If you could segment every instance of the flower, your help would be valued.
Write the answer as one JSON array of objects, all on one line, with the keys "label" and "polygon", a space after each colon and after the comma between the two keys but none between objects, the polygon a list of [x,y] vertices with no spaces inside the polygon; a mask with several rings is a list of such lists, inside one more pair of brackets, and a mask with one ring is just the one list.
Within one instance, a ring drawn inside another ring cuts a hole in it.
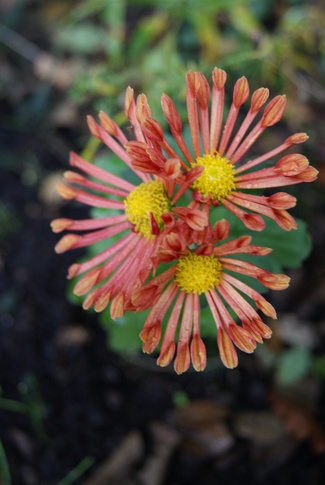
[{"label": "flower", "polygon": [[[122,316],[128,305],[133,288],[143,283],[151,273],[153,257],[163,235],[165,226],[164,217],[171,217],[171,198],[174,192],[176,182],[187,182],[186,188],[194,181],[193,176],[198,170],[191,171],[187,177],[180,175],[180,164],[178,159],[165,160],[159,148],[154,151],[160,158],[159,169],[144,173],[133,167],[126,148],[128,141],[116,123],[101,111],[99,116],[100,125],[91,117],[87,118],[91,134],[103,141],[140,179],[141,183],[137,186],[83,159],[75,153],[71,153],[70,165],[77,168],[89,177],[73,171],[67,171],[64,175],[65,182],[57,184],[58,193],[65,199],[73,199],[89,206],[107,209],[107,217],[77,221],[63,218],[52,221],[53,232],[70,231],[86,231],[83,235],[69,233],[63,236],[56,246],[56,252],[60,253],[72,249],[84,247],[107,239],[107,248],[87,261],[74,264],[69,268],[68,279],[83,275],[74,288],[74,293],[79,296],[88,294],[84,301],[83,307],[87,309],[94,305],[95,311],[101,311],[111,302],[110,312],[112,318]],[[140,95],[135,103],[132,88],[126,90],[125,111],[129,119],[138,142],[147,143],[147,148],[154,148],[152,142],[148,141],[139,121],[147,118],[151,113],[144,95]],[[207,225],[209,220],[198,210],[188,208],[189,220],[197,222],[195,228],[201,228],[200,224]],[[121,236],[118,241],[110,244],[111,238],[117,235]],[[112,209],[115,215],[109,215]]]},{"label": "flower", "polygon": [[[265,130],[279,122],[282,117],[286,103],[286,96],[277,96],[267,104],[261,117],[252,130],[246,135],[252,123],[269,97],[269,90],[265,88],[258,89],[252,94],[250,107],[246,116],[236,133],[234,129],[241,106],[246,102],[249,96],[249,86],[246,78],[242,77],[236,82],[233,92],[233,99],[228,116],[222,131],[226,75],[222,69],[214,68],[212,75],[213,84],[210,117],[209,110],[210,87],[202,72],[189,71],[186,77],[187,90],[186,95],[188,118],[192,141],[194,158],[185,142],[182,133],[182,124],[174,104],[167,94],[163,94],[161,101],[163,111],[168,122],[172,134],[184,158],[180,162],[183,173],[201,168],[203,173],[198,173],[190,187],[195,200],[216,206],[220,203],[241,220],[248,229],[260,231],[266,226],[262,216],[270,217],[284,230],[296,229],[296,222],[286,210],[295,206],[297,200],[287,193],[279,192],[269,196],[255,195],[245,192],[247,190],[273,188],[314,181],[317,176],[317,170],[309,165],[307,158],[297,153],[287,155],[268,168],[254,169],[291,147],[306,141],[309,137],[304,133],[296,133],[288,138],[276,148],[256,158],[244,162],[243,157]],[[158,123],[148,116],[142,126],[146,135],[156,147],[160,147],[174,159],[178,156],[168,144]],[[141,158],[137,152],[141,147],[141,143],[131,142],[127,146],[127,150],[130,154],[133,166],[143,170],[144,153],[146,159],[155,162],[153,151],[149,152],[142,146]]]},{"label": "flower", "polygon": [[[281,274],[274,274],[236,257],[242,254],[252,254],[262,256],[269,254],[273,249],[251,245],[251,237],[245,236],[218,244],[229,236],[230,228],[227,220],[221,220],[215,224],[208,243],[199,246],[195,249],[189,249],[193,241],[191,237],[183,236],[180,228],[174,228],[164,240],[162,248],[158,253],[163,261],[175,259],[177,263],[152,279],[142,287],[133,292],[132,301],[137,310],[141,311],[151,307],[140,336],[143,342],[143,351],[150,354],[157,348],[161,337],[163,320],[169,308],[175,302],[170,314],[162,340],[160,353],[157,363],[161,366],[167,366],[173,359],[176,347],[175,336],[182,309],[183,309],[174,364],[175,371],[179,374],[185,372],[189,367],[191,361],[196,371],[204,370],[206,363],[206,349],[200,334],[200,295],[204,293],[217,328],[217,342],[222,362],[228,368],[237,367],[238,359],[234,344],[241,350],[248,353],[253,352],[257,342],[261,343],[271,336],[271,330],[262,320],[255,309],[242,295],[250,298],[261,312],[272,318],[276,318],[276,313],[272,305],[259,293],[230,273],[235,273],[255,278],[266,287],[275,290],[288,288],[289,278]],[[237,315],[242,325],[238,325],[229,312],[229,307]]]},{"label": "flower", "polygon": [[[234,131],[240,108],[249,97],[249,87],[245,76],[236,82],[229,114],[222,130],[226,75],[221,69],[215,68],[212,75],[213,82],[211,108],[209,113],[210,87],[202,73],[190,71],[186,76],[188,118],[193,147],[194,158],[183,137],[181,120],[172,101],[165,93],[162,97],[162,108],[179,151],[175,151],[167,140],[159,123],[153,119],[145,95],[140,94],[135,102],[132,88],[126,88],[125,111],[136,139],[129,141],[118,126],[107,114],[99,112],[99,125],[92,117],[88,117],[88,124],[92,135],[100,140],[126,164],[141,181],[136,185],[97,166],[72,153],[69,164],[80,172],[67,171],[57,189],[62,197],[107,210],[107,216],[96,219],[75,220],[63,218],[52,221],[53,232],[72,231],[62,237],[56,246],[57,253],[105,241],[108,247],[86,261],[70,265],[67,278],[81,277],[75,286],[74,293],[80,296],[86,295],[83,307],[102,311],[110,303],[110,315],[114,319],[123,315],[125,311],[139,312],[150,309],[141,333],[144,352],[152,353],[157,347],[163,334],[158,364],[166,367],[175,357],[174,366],[177,373],[186,372],[191,362],[198,372],[206,367],[206,349],[200,334],[201,303],[204,295],[216,325],[218,346],[222,362],[229,368],[237,367],[238,359],[235,347],[251,354],[259,342],[271,337],[271,331],[258,314],[258,310],[272,318],[277,318],[273,306],[257,291],[242,281],[241,275],[253,277],[269,289],[280,290],[287,288],[290,279],[285,275],[272,273],[240,258],[241,254],[267,256],[273,249],[252,245],[250,235],[227,240],[230,232],[229,222],[220,219],[212,229],[209,218],[211,210],[221,204],[241,220],[248,229],[260,231],[266,226],[262,215],[272,219],[282,228],[288,230],[296,228],[296,222],[287,210],[295,205],[296,199],[287,193],[279,192],[270,196],[254,195],[249,190],[279,187],[316,180],[317,172],[303,155],[290,153],[268,167],[254,169],[297,144],[307,141],[306,133],[295,133],[276,148],[252,160],[242,161],[248,150],[263,132],[281,119],[285,106],[285,96],[278,96],[268,103],[255,127],[249,131],[252,123],[268,99],[269,91],[263,87],[253,93],[249,110],[238,131]],[[193,195],[187,207],[178,204],[185,191]],[[161,263],[169,263],[169,268],[159,273]],[[170,313],[163,333],[162,324],[169,309]],[[237,315],[239,324],[231,315]],[[179,334],[176,338],[179,320]]]}]

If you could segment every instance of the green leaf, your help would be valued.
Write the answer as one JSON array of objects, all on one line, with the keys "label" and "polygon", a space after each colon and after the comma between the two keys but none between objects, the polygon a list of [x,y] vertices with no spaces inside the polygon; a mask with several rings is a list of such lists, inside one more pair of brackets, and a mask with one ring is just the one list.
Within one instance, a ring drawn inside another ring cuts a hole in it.
[{"label": "green leaf", "polygon": [[6,456],[4,448],[2,443],[0,440],[0,477],[2,485],[11,485],[11,477],[9,467]]},{"label": "green leaf", "polygon": [[91,456],[86,456],[75,468],[68,473],[68,475],[58,482],[57,485],[71,485],[77,481],[94,463],[95,461],[93,457]]},{"label": "green leaf", "polygon": [[302,346],[296,346],[284,352],[279,358],[276,365],[276,380],[281,384],[285,385],[289,385],[293,384],[299,380],[307,374],[311,367],[312,361],[312,354],[309,349]]}]

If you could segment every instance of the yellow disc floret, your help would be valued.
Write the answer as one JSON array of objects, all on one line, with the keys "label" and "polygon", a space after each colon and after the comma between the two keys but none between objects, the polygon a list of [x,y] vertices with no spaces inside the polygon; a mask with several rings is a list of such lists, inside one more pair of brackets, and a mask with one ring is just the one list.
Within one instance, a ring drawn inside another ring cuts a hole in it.
[{"label": "yellow disc floret", "polygon": [[222,157],[217,152],[213,155],[207,154],[202,157],[198,157],[194,163],[193,166],[199,165],[204,167],[204,171],[198,179],[194,181],[191,187],[194,190],[196,190],[205,197],[210,195],[212,200],[217,200],[219,201],[227,197],[231,192],[235,190],[235,184],[234,180],[235,174],[235,168],[227,159]]},{"label": "yellow disc floret", "polygon": [[132,191],[124,202],[125,206],[125,213],[129,222],[134,225],[135,230],[147,238],[152,237],[152,231],[150,217],[150,213],[151,213],[159,229],[163,225],[162,217],[161,219],[162,214],[169,211],[169,200],[164,187],[163,183],[156,181],[149,181],[141,184]]},{"label": "yellow disc floret", "polygon": [[204,293],[210,290],[219,284],[222,276],[222,264],[215,255],[208,256],[200,255],[194,253],[190,253],[181,259],[177,265],[175,276],[175,281],[181,290],[188,292],[186,293],[199,294]]}]

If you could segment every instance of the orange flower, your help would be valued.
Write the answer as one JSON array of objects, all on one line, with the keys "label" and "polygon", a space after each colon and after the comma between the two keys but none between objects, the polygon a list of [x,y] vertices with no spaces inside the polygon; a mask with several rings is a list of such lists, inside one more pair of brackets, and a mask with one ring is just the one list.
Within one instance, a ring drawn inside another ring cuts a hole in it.
[{"label": "orange flower", "polygon": [[[271,318],[276,318],[276,312],[272,306],[263,296],[232,274],[237,273],[255,278],[268,288],[275,290],[286,289],[289,283],[288,276],[272,273],[236,257],[241,254],[252,254],[262,256],[269,254],[272,249],[251,245],[251,237],[245,236],[224,243],[216,244],[228,237],[230,229],[227,221],[221,219],[213,228],[209,242],[191,250],[186,247],[193,242],[191,237],[184,236],[178,226],[166,236],[158,253],[162,261],[177,259],[177,264],[152,279],[141,288],[135,289],[132,296],[132,302],[138,312],[151,307],[140,336],[143,341],[143,352],[151,353],[155,350],[161,340],[161,325],[168,310],[174,302],[162,340],[160,353],[157,363],[162,366],[167,366],[173,359],[176,347],[175,336],[181,312],[183,308],[174,367],[177,373],[185,372],[189,367],[190,361],[198,372],[206,367],[206,350],[200,334],[200,295],[204,293],[217,328],[217,341],[222,362],[228,368],[237,367],[238,359],[234,344],[243,351],[249,353],[253,352],[257,342],[262,343],[264,338],[270,338],[271,330],[261,319],[256,310],[242,295],[249,297],[258,309]],[[237,315],[242,325],[238,325],[229,313],[229,307]]]},{"label": "orange flower", "polygon": [[[152,142],[153,148],[148,151],[144,143],[130,142],[126,147],[132,159],[132,165],[141,171],[143,167],[143,154],[158,169],[159,165],[155,148],[163,149],[171,159],[171,165],[178,160],[183,172],[186,176],[194,170],[201,168],[202,172],[194,173],[195,178],[190,185],[195,200],[214,205],[223,204],[226,208],[243,221],[248,229],[260,231],[266,226],[262,216],[270,217],[284,230],[296,229],[296,222],[286,210],[295,206],[297,200],[283,191],[269,197],[249,194],[241,190],[272,188],[313,181],[317,178],[317,170],[309,165],[308,159],[299,154],[291,154],[283,157],[273,166],[252,171],[252,169],[271,159],[294,145],[302,143],[309,138],[305,133],[298,133],[291,136],[276,148],[252,160],[244,161],[247,152],[265,130],[279,122],[282,117],[286,103],[286,96],[277,96],[267,104],[262,115],[254,128],[248,131],[253,121],[268,99],[269,90],[261,87],[252,94],[250,108],[238,131],[234,131],[240,108],[249,98],[249,86],[246,77],[239,78],[234,87],[233,99],[227,119],[222,131],[226,75],[223,70],[215,68],[212,74],[213,83],[210,113],[209,108],[210,90],[208,82],[202,73],[189,71],[186,77],[188,119],[192,140],[194,159],[182,135],[182,124],[176,108],[167,94],[163,94],[161,104],[173,136],[182,154],[181,158],[166,141],[159,123],[147,116],[141,125],[148,139]],[[181,194],[174,196],[175,202]]]},{"label": "orange flower", "polygon": [[[172,196],[174,192],[176,182],[183,182],[184,178],[180,173],[180,163],[178,159],[161,161],[159,171],[140,171],[133,167],[126,149],[128,141],[116,123],[101,111],[99,116],[100,125],[91,117],[87,118],[91,134],[105,143],[140,179],[141,183],[137,186],[111,173],[88,162],[73,152],[70,158],[70,165],[77,168],[87,176],[70,170],[64,174],[65,181],[57,185],[58,192],[65,200],[73,199],[89,206],[107,209],[108,217],[82,220],[57,219],[52,222],[53,232],[70,231],[86,231],[83,235],[69,233],[62,237],[55,248],[58,253],[77,248],[85,247],[103,240],[107,240],[107,249],[81,264],[74,264],[69,268],[68,279],[83,275],[74,288],[74,293],[79,296],[87,294],[83,305],[86,309],[94,305],[95,311],[101,311],[111,302],[110,311],[112,318],[122,316],[130,300],[132,289],[143,283],[150,274],[152,267],[152,259],[163,236],[165,228],[164,217],[175,218],[170,212]],[[153,147],[152,142],[147,139],[139,120],[145,120],[151,113],[144,95],[140,95],[135,103],[132,88],[126,90],[125,111],[130,121],[138,143],[147,143],[147,148]],[[208,226],[208,220],[198,209],[192,208],[191,213],[192,219],[196,221],[196,227],[201,229],[200,223]],[[193,181],[193,173],[200,173],[197,169],[188,176],[188,187]],[[109,243],[114,235],[121,235],[119,242]],[[112,209],[115,215],[108,215]],[[159,149],[154,152],[159,155]]]}]

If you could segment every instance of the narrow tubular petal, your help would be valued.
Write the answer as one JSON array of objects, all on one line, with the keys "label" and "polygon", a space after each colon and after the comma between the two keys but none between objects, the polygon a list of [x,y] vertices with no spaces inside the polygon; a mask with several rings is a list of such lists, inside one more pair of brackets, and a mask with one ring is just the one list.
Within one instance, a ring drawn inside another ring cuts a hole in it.
[{"label": "narrow tubular petal", "polygon": [[274,125],[279,122],[283,115],[285,109],[286,103],[286,95],[279,95],[269,102],[264,111],[262,119],[262,127],[269,127]]},{"label": "narrow tubular petal", "polygon": [[243,323],[243,327],[250,333],[254,336],[255,340],[259,343],[263,343],[263,339],[267,339],[271,338],[272,332],[272,330],[258,318],[253,320],[249,322],[244,321]]},{"label": "narrow tubular petal", "polygon": [[138,285],[132,292],[131,296],[131,300],[136,312],[146,310],[154,305],[159,299],[164,287],[173,277],[175,273],[175,266],[162,273],[164,279],[159,282],[155,279],[159,277],[157,277],[152,280],[143,287]]},{"label": "narrow tubular petal", "polygon": [[222,362],[227,368],[232,369],[238,366],[238,357],[235,349],[233,344],[231,340],[225,331],[221,328],[218,328],[217,340],[220,356]]},{"label": "narrow tubular petal", "polygon": [[257,165],[271,159],[280,153],[286,150],[292,146],[296,144],[305,142],[309,137],[304,133],[298,133],[293,135],[287,139],[280,145],[274,149],[256,158],[245,163],[241,166],[236,169],[237,174],[245,171],[252,168]]},{"label": "narrow tubular petal", "polygon": [[241,350],[246,353],[252,353],[256,347],[256,343],[254,337],[250,335],[248,331],[238,325],[234,324],[229,326],[229,333],[232,340],[237,347]]},{"label": "narrow tubular petal", "polygon": [[222,157],[227,147],[228,143],[236,122],[238,116],[239,110],[239,108],[236,108],[234,104],[232,104],[229,113],[227,120],[225,124],[221,140],[220,145],[218,149],[218,152]]},{"label": "narrow tubular petal", "polygon": [[[236,187],[238,186],[238,182],[251,181],[257,181],[260,179],[268,179],[274,177],[279,177],[279,175],[278,174],[274,172],[274,167],[267,167],[269,168],[264,168],[250,173],[237,176],[236,177],[235,182],[236,180]],[[288,176],[287,178],[286,176],[287,180],[289,180]],[[282,174],[281,175],[284,177]]]},{"label": "narrow tubular petal", "polygon": [[[122,222],[124,223],[117,224],[111,227],[96,231],[83,235],[77,236],[79,235],[75,235],[75,242],[73,246],[74,249],[84,247],[95,243],[107,238],[111,237],[124,231],[129,228],[129,222]],[[59,241],[58,245],[60,245],[64,238],[68,238],[70,235],[68,234]]]},{"label": "narrow tubular petal", "polygon": [[[154,252],[155,244],[152,240],[142,240],[142,244],[140,245],[140,250],[136,255],[134,251],[129,257],[132,258],[130,264],[127,259],[119,268],[116,273],[117,280],[116,278],[115,287],[117,282],[120,284],[120,289],[131,297],[131,293],[136,280],[141,286],[153,267],[150,259]],[[112,293],[113,297],[117,294],[119,290],[114,287]]]},{"label": "narrow tubular petal", "polygon": [[232,142],[226,154],[226,157],[228,160],[237,148],[239,144],[242,140],[249,127],[253,121],[260,110],[267,100],[269,95],[269,90],[266,88],[260,88],[254,92],[251,99],[251,106],[242,124]]},{"label": "narrow tubular petal", "polygon": [[204,344],[200,336],[200,300],[198,294],[193,294],[193,337],[190,348],[191,358],[193,367],[197,371],[202,371],[205,369],[207,360],[206,349]]},{"label": "narrow tubular petal", "polygon": [[125,113],[131,124],[135,134],[135,136],[137,140],[145,142],[145,138],[142,131],[139,121],[137,120],[136,113],[136,107],[134,97],[134,90],[130,87],[128,87],[126,91],[125,102]]},{"label": "narrow tubular petal", "polygon": [[279,192],[276,194],[274,194],[269,197],[267,197],[267,202],[273,209],[277,209],[281,210],[290,209],[296,205],[297,199],[291,195],[290,195],[285,192]]},{"label": "narrow tubular petal", "polygon": [[199,72],[200,73],[196,73],[198,80],[199,87],[197,93],[197,98],[199,109],[199,117],[200,121],[203,150],[204,153],[208,154],[210,149],[209,144],[209,108],[208,104],[209,102],[210,90],[209,85],[206,79],[203,74]]},{"label": "narrow tubular petal", "polygon": [[132,256],[136,257],[137,252],[143,249],[142,246],[142,240],[135,234],[136,238],[130,239],[130,242],[126,245],[118,247],[118,251],[114,247],[114,252],[107,250],[105,251],[106,255],[109,253],[111,259],[104,264],[101,269],[101,279],[103,280],[107,278],[130,254],[132,251]]},{"label": "narrow tubular petal", "polygon": [[[119,287],[117,283],[120,277],[124,275],[127,267],[130,273],[132,264],[139,261],[138,254],[143,250],[142,244],[137,243],[130,256],[129,251],[125,248],[103,266],[101,274],[102,279],[105,279],[110,276],[109,280],[96,290],[96,294],[92,298],[92,306],[94,306],[96,312],[101,312],[108,304],[111,298],[113,298],[119,292]],[[110,298],[106,298],[108,294]]]},{"label": "narrow tubular petal", "polygon": [[[112,320],[124,314],[124,303],[126,303],[126,291],[129,286],[133,285],[141,269],[146,262],[148,257],[147,250],[148,252],[148,247],[142,248],[140,243],[137,248],[133,251],[132,255],[128,255],[120,266],[107,282],[100,288],[94,302],[94,308],[96,312],[102,311],[107,305],[109,301],[115,299],[115,305],[110,309],[110,313]],[[118,295],[123,292],[123,300]],[[109,300],[106,300],[106,295],[109,295]],[[119,305],[123,302],[123,308]],[[140,250],[144,249],[143,252]]]},{"label": "narrow tubular petal", "polygon": [[307,158],[300,154],[290,154],[280,159],[273,168],[274,172],[278,174],[290,177],[298,175],[303,172],[309,166],[309,162]]},{"label": "narrow tubular petal", "polygon": [[222,204],[231,212],[242,221],[247,228],[253,230],[260,231],[264,229],[265,223],[261,216],[254,214],[249,214],[244,211],[233,204],[229,201],[223,198]]},{"label": "narrow tubular petal", "polygon": [[182,126],[180,118],[178,113],[171,99],[167,94],[163,94],[161,101],[162,108],[169,125],[174,138],[178,146],[186,159],[190,164],[194,162],[191,154],[188,148],[182,135]]},{"label": "narrow tubular petal", "polygon": [[196,98],[196,94],[197,86],[195,73],[193,71],[189,71],[186,77],[187,90],[186,91],[186,97],[188,117],[194,153],[195,158],[200,157],[200,138],[199,125],[197,105]]},{"label": "narrow tubular petal", "polygon": [[174,208],[174,213],[182,220],[188,224],[191,229],[200,231],[209,224],[209,220],[207,214],[197,209],[190,209],[183,207]]},{"label": "narrow tubular petal", "polygon": [[213,298],[212,297],[212,293],[213,292],[209,291],[205,293],[205,294],[207,301],[213,317],[218,331],[218,334],[220,329],[227,331],[227,328],[221,318],[218,310]]},{"label": "narrow tubular petal", "polygon": [[267,128],[262,126],[262,121],[260,120],[257,124],[244,139],[239,146],[232,156],[230,161],[234,164],[238,162],[257,140],[265,130]]},{"label": "narrow tubular petal", "polygon": [[75,153],[71,151],[70,158],[70,165],[78,168],[89,175],[99,179],[110,184],[123,189],[129,192],[135,189],[134,185],[124,180],[97,166],[86,161],[79,156]]},{"label": "narrow tubular petal", "polygon": [[210,293],[215,304],[218,310],[220,317],[224,323],[224,328],[226,328],[229,336],[237,347],[241,350],[247,353],[252,353],[256,345],[254,339],[249,335],[247,331],[240,327],[236,325],[235,321],[232,318],[227,309],[221,300],[218,294],[213,290],[211,290]]},{"label": "narrow tubular petal", "polygon": [[251,236],[242,236],[238,238],[237,238],[225,243],[223,243],[214,248],[213,253],[217,256],[226,255],[235,250],[239,248],[248,246],[250,244],[251,240]]},{"label": "narrow tubular petal", "polygon": [[227,159],[231,159],[232,154],[233,154],[242,140],[248,129],[251,124],[255,118],[257,114],[257,112],[252,113],[254,112],[249,111],[246,116],[242,124],[234,138],[227,151],[225,156]]},{"label": "narrow tubular petal", "polygon": [[225,125],[223,134],[218,151],[221,156],[223,155],[227,148],[229,140],[232,134],[238,115],[240,107],[245,103],[248,98],[249,94],[249,87],[247,79],[244,76],[235,83],[233,94],[233,102]]},{"label": "narrow tubular petal", "polygon": [[123,145],[127,142],[127,138],[119,127],[104,111],[100,111],[99,114],[100,125],[101,125],[103,129],[107,131],[110,135],[115,136],[122,145]]},{"label": "narrow tubular petal", "polygon": [[260,275],[258,276],[258,280],[265,286],[273,290],[281,290],[285,289],[289,286],[290,280],[291,279],[287,276],[282,274],[275,274],[265,273],[267,274]]},{"label": "narrow tubular petal", "polygon": [[172,201],[172,204],[175,204],[178,199],[185,193],[187,189],[189,189],[193,182],[203,173],[204,169],[204,167],[200,166],[196,166],[190,170],[187,174],[185,180],[182,184],[179,189],[176,193]]},{"label": "narrow tubular petal", "polygon": [[101,252],[92,258],[82,263],[78,264],[74,264],[69,268],[68,273],[68,280],[83,273],[102,263],[116,253],[121,251],[124,246],[128,246],[128,251],[131,251],[137,242],[139,238],[137,234],[131,233],[126,236],[111,246],[107,249]]},{"label": "narrow tubular petal", "polygon": [[232,202],[241,206],[247,209],[268,217],[278,223],[280,227],[286,230],[290,230],[297,227],[295,222],[293,218],[285,211],[275,210],[271,207],[254,202],[248,196],[248,200],[242,197],[239,198],[235,192],[234,194],[229,196],[229,198]]},{"label": "narrow tubular petal", "polygon": [[261,295],[256,291],[249,286],[242,282],[236,278],[224,272],[223,280],[228,282],[234,287],[238,289],[243,293],[253,299],[258,308],[266,315],[276,320],[276,314],[275,310],[271,304]]},{"label": "narrow tubular petal", "polygon": [[79,189],[73,188],[59,182],[56,186],[56,190],[64,199],[69,200],[73,199],[90,206],[111,209],[117,209],[124,210],[124,203],[119,201],[112,200],[83,191]]},{"label": "narrow tubular petal", "polygon": [[188,370],[190,363],[190,355],[189,344],[191,336],[193,321],[193,294],[186,294],[184,309],[178,341],[177,348],[177,354],[174,363],[174,368],[177,374],[180,374]]},{"label": "narrow tubular petal", "polygon": [[91,230],[114,225],[121,222],[126,220],[125,214],[118,216],[110,216],[105,218],[91,219],[80,220],[62,219],[57,219],[52,221],[51,225],[53,232],[57,233],[61,232],[66,229],[77,231]]},{"label": "narrow tubular petal", "polygon": [[212,235],[216,242],[226,239],[229,235],[230,231],[230,226],[227,220],[223,219],[221,220],[216,222],[213,228]]},{"label": "narrow tubular petal", "polygon": [[218,290],[223,298],[236,314],[242,322],[247,319],[258,318],[258,314],[251,306],[227,281],[224,274],[223,279],[219,285]]},{"label": "narrow tubular petal", "polygon": [[296,198],[284,192],[275,193],[271,196],[267,197],[263,196],[257,196],[250,194],[236,191],[235,195],[237,199],[241,199],[272,207],[273,209],[277,209],[281,210],[290,209],[296,205]]},{"label": "narrow tubular petal", "polygon": [[174,344],[176,330],[178,325],[179,318],[183,305],[184,300],[186,293],[183,291],[181,291],[178,296],[176,300],[175,304],[169,318],[164,335],[161,347],[160,355],[157,361],[157,364],[164,367],[170,364],[174,356],[175,350],[175,342]]},{"label": "narrow tubular petal", "polygon": [[84,295],[89,292],[91,288],[96,285],[98,281],[98,277],[100,276],[101,270],[100,268],[95,268],[87,273],[84,277],[80,279],[74,288],[73,293],[78,296],[80,296]]},{"label": "narrow tubular petal", "polygon": [[221,257],[219,258],[222,263],[223,263],[225,268],[227,268],[231,266],[233,271],[235,271],[239,273],[242,273],[255,278],[259,276],[270,274],[267,271],[257,266],[242,260],[225,257]]},{"label": "narrow tubular petal", "polygon": [[[172,303],[178,291],[177,286],[173,281],[162,294],[159,299],[157,303],[153,306],[146,319],[143,329],[140,334],[140,337],[143,342],[143,351],[146,353],[152,353],[158,345],[160,337],[160,331],[161,323],[168,309]],[[151,332],[154,327],[155,331],[153,334]],[[159,334],[156,330],[157,326],[159,329]]]},{"label": "narrow tubular petal", "polygon": [[304,182],[312,182],[317,178],[317,174],[315,174],[313,179],[309,180],[299,179],[302,174],[295,177],[291,177],[270,175],[269,177],[264,177],[243,181],[236,182],[236,189],[259,189],[272,188],[276,188],[284,186],[288,186],[298,184]]},{"label": "narrow tubular petal", "polygon": [[195,334],[191,342],[190,349],[191,358],[192,364],[194,368],[197,372],[203,371],[206,367],[207,359],[206,349],[203,341],[199,335]]},{"label": "narrow tubular petal", "polygon": [[225,91],[224,87],[226,80],[226,72],[220,69],[216,68],[212,72],[213,84],[211,110],[210,135],[210,153],[213,153],[217,148],[219,141],[221,131],[223,115],[224,107],[224,103]]},{"label": "narrow tubular petal", "polygon": [[129,192],[115,188],[116,187],[109,187],[101,183],[94,182],[84,177],[79,174],[69,171],[64,173],[64,179],[68,182],[72,183],[77,184],[91,190],[95,190],[99,192],[117,196],[125,198],[128,196]]}]

